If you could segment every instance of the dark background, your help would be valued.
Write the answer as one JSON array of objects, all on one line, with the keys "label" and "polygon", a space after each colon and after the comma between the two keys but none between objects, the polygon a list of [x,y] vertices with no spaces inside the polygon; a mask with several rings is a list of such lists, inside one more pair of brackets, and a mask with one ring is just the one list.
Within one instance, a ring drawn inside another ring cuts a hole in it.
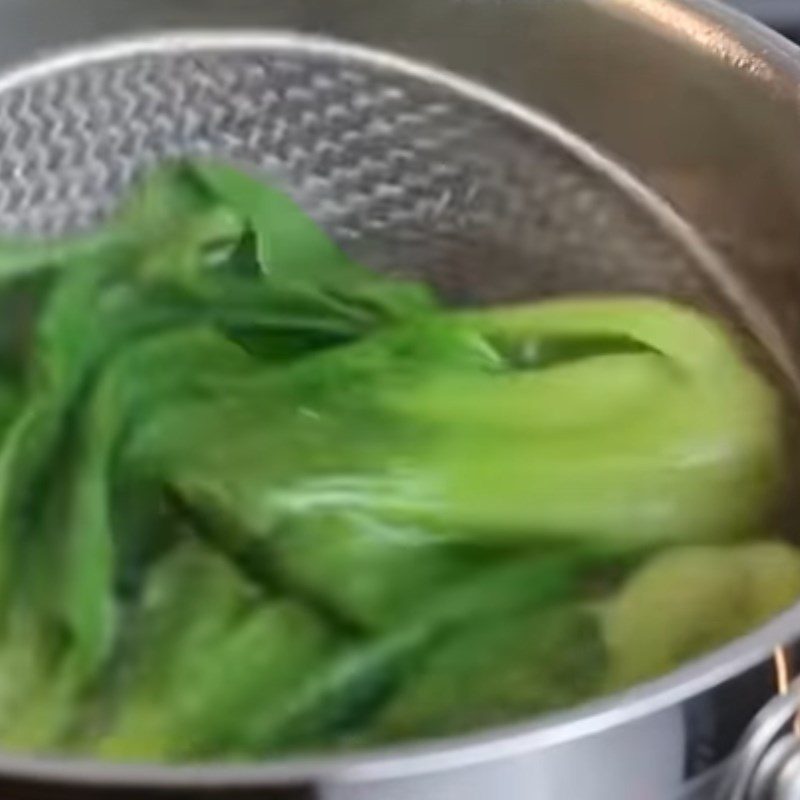
[{"label": "dark background", "polygon": [[736,6],[758,18],[796,41],[800,42],[800,0],[728,0],[730,4]]}]

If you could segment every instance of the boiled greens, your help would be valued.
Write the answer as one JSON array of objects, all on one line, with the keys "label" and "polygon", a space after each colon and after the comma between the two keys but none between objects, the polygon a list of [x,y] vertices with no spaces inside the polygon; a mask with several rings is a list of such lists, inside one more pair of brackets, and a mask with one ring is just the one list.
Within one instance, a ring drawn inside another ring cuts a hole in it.
[{"label": "boiled greens", "polygon": [[[773,389],[748,364],[727,331],[698,312],[661,300],[630,296],[572,298],[485,309],[449,309],[421,282],[377,274],[347,257],[282,191],[220,163],[169,164],[146,179],[112,218],[92,234],[52,243],[6,242],[0,246],[0,740],[5,748],[160,761],[253,758],[311,748],[340,748],[469,730],[560,707],[656,673],[738,633],[789,603],[800,591],[794,550],[779,558],[765,545],[738,543],[764,533],[782,473],[779,408]],[[723,595],[742,582],[752,589],[745,614],[725,618]],[[670,636],[640,655],[653,623],[670,628]]]}]

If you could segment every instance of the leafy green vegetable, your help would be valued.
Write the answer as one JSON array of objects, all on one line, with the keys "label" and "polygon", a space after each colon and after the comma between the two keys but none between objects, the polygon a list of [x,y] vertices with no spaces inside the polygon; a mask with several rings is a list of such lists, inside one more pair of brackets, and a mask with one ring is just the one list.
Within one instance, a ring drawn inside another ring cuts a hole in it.
[{"label": "leafy green vegetable", "polygon": [[306,214],[298,213],[298,208],[285,194],[244,172],[218,163],[205,162],[193,165],[197,176],[220,201],[238,213],[254,234],[256,245],[255,257],[265,277],[273,284],[290,286],[302,291],[310,289],[316,294],[338,301],[348,314],[358,311],[369,315],[384,323],[392,320],[405,321],[435,309],[435,302],[429,290],[421,284],[388,279],[366,269],[349,259]]},{"label": "leafy green vegetable", "polygon": [[675,549],[655,558],[634,575],[604,613],[604,626],[611,659],[611,682],[621,686],[658,675],[749,630],[790,605],[800,594],[800,554],[786,544],[764,542],[733,547],[695,546]]},{"label": "leafy green vegetable", "polygon": [[371,736],[379,741],[461,733],[576,704],[601,690],[605,655],[599,627],[591,614],[569,607],[531,614],[510,616],[467,626],[444,641],[421,666],[419,672],[395,698],[378,721]]},{"label": "leafy green vegetable", "polygon": [[[649,299],[605,299],[560,301],[513,309],[499,309],[467,315],[466,324],[481,331],[501,354],[508,348],[536,350],[536,336],[551,342],[561,335],[566,342],[609,336],[610,353],[551,363],[544,369],[514,371],[487,381],[467,375],[439,378],[401,399],[415,415],[452,429],[453,438],[434,440],[429,463],[446,465],[445,501],[463,523],[503,531],[541,531],[557,536],[596,537],[604,541],[633,545],[686,539],[724,539],[750,532],[774,489],[781,464],[776,405],[772,393],[743,362],[720,329],[692,312]],[[647,350],[637,353],[617,352],[615,342],[624,336]]]},{"label": "leafy green vegetable", "polygon": [[0,740],[6,749],[45,751],[55,749],[62,744],[79,707],[81,676],[64,657],[65,641],[58,630],[40,625],[32,615],[19,610],[7,624],[0,653]]},{"label": "leafy green vegetable", "polygon": [[[168,556],[152,570],[145,589],[140,618],[135,623],[140,629],[125,698],[110,729],[100,742],[99,755],[117,759],[180,759],[257,752],[263,728],[304,678],[336,646],[327,633],[302,608],[283,600],[263,600],[257,588],[251,587],[220,557],[190,542]],[[197,597],[197,587],[202,587],[202,595]]]},{"label": "leafy green vegetable", "polygon": [[[178,163],[154,172],[99,231],[63,242],[0,244],[0,744],[12,749],[62,751],[127,760],[231,759],[461,731],[555,708],[672,666],[704,644],[722,641],[780,608],[800,592],[800,555],[774,544],[726,545],[759,530],[778,486],[781,461],[777,399],[718,325],[692,311],[646,298],[589,298],[468,311],[446,310],[426,286],[374,273],[348,257],[283,193],[223,164]],[[722,600],[734,585],[747,587],[734,626]],[[641,643],[666,620],[672,632],[642,654]],[[642,560],[647,563],[611,600],[606,599]],[[696,546],[659,556],[657,550],[687,542]]]},{"label": "leafy green vegetable", "polygon": [[[306,357],[288,366],[268,384],[241,389],[241,413],[220,415],[214,398],[167,411],[170,436],[150,436],[151,458],[164,464],[163,447],[170,448],[174,484],[192,494],[201,493],[259,536],[295,517],[359,511],[377,526],[396,525],[463,540],[510,542],[567,538],[619,547],[648,547],[673,541],[731,539],[753,531],[775,490],[781,465],[776,403],[769,389],[749,371],[716,328],[680,309],[639,300],[591,301],[578,304],[588,315],[602,316],[602,304],[608,303],[609,320],[623,330],[643,316],[660,315],[663,333],[697,340],[697,364],[687,368],[665,352],[614,353],[523,370],[511,370],[473,325],[442,318],[378,332],[361,341]],[[269,405],[277,431],[266,422],[259,427],[246,411]],[[545,304],[525,312],[534,330],[539,312],[546,320],[560,309]],[[200,429],[209,445],[202,456],[192,446]],[[224,401],[230,409],[240,402],[229,392]]]},{"label": "leafy green vegetable", "polygon": [[[393,694],[403,694],[416,684],[420,672],[445,643],[463,636],[465,631],[484,631],[523,620],[535,610],[552,607],[565,600],[574,589],[578,568],[572,557],[534,557],[489,566],[482,575],[472,576],[428,594],[425,604],[419,603],[405,620],[365,644],[352,648],[317,672],[310,675],[307,683],[277,725],[272,737],[264,743],[270,750],[316,746],[354,736],[382,710]],[[524,710],[519,706],[510,713]]]},{"label": "leafy green vegetable", "polygon": [[382,525],[365,515],[355,514],[322,515],[312,520],[298,520],[272,533],[265,554],[294,585],[304,587],[325,598],[350,619],[369,629],[378,630],[390,627],[406,619],[442,591],[480,574],[498,558],[494,553],[479,549],[454,546],[434,540],[424,532],[400,526]]}]

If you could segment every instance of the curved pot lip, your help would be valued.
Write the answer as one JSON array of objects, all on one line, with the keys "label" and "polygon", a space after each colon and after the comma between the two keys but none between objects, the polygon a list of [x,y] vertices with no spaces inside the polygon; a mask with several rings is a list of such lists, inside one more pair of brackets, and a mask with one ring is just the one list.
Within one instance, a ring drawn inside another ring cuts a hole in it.
[{"label": "curved pot lip", "polygon": [[659,30],[664,35],[700,50],[706,55],[721,61],[729,68],[766,84],[772,94],[781,94],[797,102],[800,76],[800,47],[742,10],[734,7],[723,0],[589,0],[592,5],[601,6],[609,13],[626,18],[637,24]]},{"label": "curved pot lip", "polygon": [[[759,629],[663,677],[566,711],[538,717],[531,721],[452,738],[439,739],[339,756],[303,757],[253,763],[168,766],[141,763],[119,764],[80,759],[40,757],[0,753],[0,777],[87,786],[186,787],[222,788],[297,785],[326,781],[352,783],[402,778],[477,765],[559,745],[667,711],[772,658],[775,648],[800,639],[800,602]],[[796,100],[800,77],[800,49],[742,13],[711,0],[616,0],[620,6],[613,11],[661,27],[670,9],[684,16],[667,33],[713,53],[730,65],[768,83],[772,92],[789,93]],[[203,46],[220,50],[295,43],[300,38],[319,52],[340,52],[370,58],[415,74],[426,74],[426,65],[360,45],[292,32],[178,30],[103,41],[52,55],[4,72],[0,79],[0,91],[91,61],[97,62],[161,51],[167,43],[173,52]],[[607,170],[620,188],[668,221],[670,228],[701,264],[728,283],[718,258],[666,204],[637,181],[558,124],[491,90],[435,67],[436,74],[446,76],[454,88],[488,100],[510,114],[545,127],[599,169]],[[736,286],[726,286],[731,301],[738,306],[746,305]],[[603,6],[607,0],[591,0]]]}]

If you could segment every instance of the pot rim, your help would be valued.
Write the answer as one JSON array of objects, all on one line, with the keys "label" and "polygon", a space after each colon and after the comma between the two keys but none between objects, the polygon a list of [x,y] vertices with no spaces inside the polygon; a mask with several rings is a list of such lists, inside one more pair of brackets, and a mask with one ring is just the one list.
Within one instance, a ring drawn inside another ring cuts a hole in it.
[{"label": "pot rim", "polygon": [[[61,757],[38,757],[0,752],[0,777],[47,783],[77,783],[85,786],[188,787],[220,788],[278,786],[319,781],[356,782],[402,778],[480,764],[546,749],[656,714],[704,692],[771,658],[775,649],[800,638],[800,602],[756,630],[660,678],[564,711],[471,734],[358,752],[343,756],[299,757],[246,764],[158,765],[143,763],[120,764]],[[781,335],[727,272],[721,260],[660,197],[580,138],[546,116],[484,86],[436,67],[361,45],[293,32],[240,30],[180,30],[99,41],[40,58],[4,72],[0,78],[0,92],[75,67],[149,53],[210,49],[221,51],[268,45],[272,48],[295,46],[299,40],[316,53],[354,57],[397,69],[412,75],[446,80],[455,91],[489,103],[501,111],[556,138],[577,157],[609,176],[629,197],[647,208],[710,274],[740,313],[749,316],[789,379],[800,388],[800,378]],[[669,24],[666,31],[769,84],[772,91],[792,94],[795,104],[800,77],[800,49],[736,9],[721,6],[714,0],[616,0],[622,11],[637,21],[662,27],[671,9],[680,17]],[[603,6],[606,0],[591,0]]]}]

